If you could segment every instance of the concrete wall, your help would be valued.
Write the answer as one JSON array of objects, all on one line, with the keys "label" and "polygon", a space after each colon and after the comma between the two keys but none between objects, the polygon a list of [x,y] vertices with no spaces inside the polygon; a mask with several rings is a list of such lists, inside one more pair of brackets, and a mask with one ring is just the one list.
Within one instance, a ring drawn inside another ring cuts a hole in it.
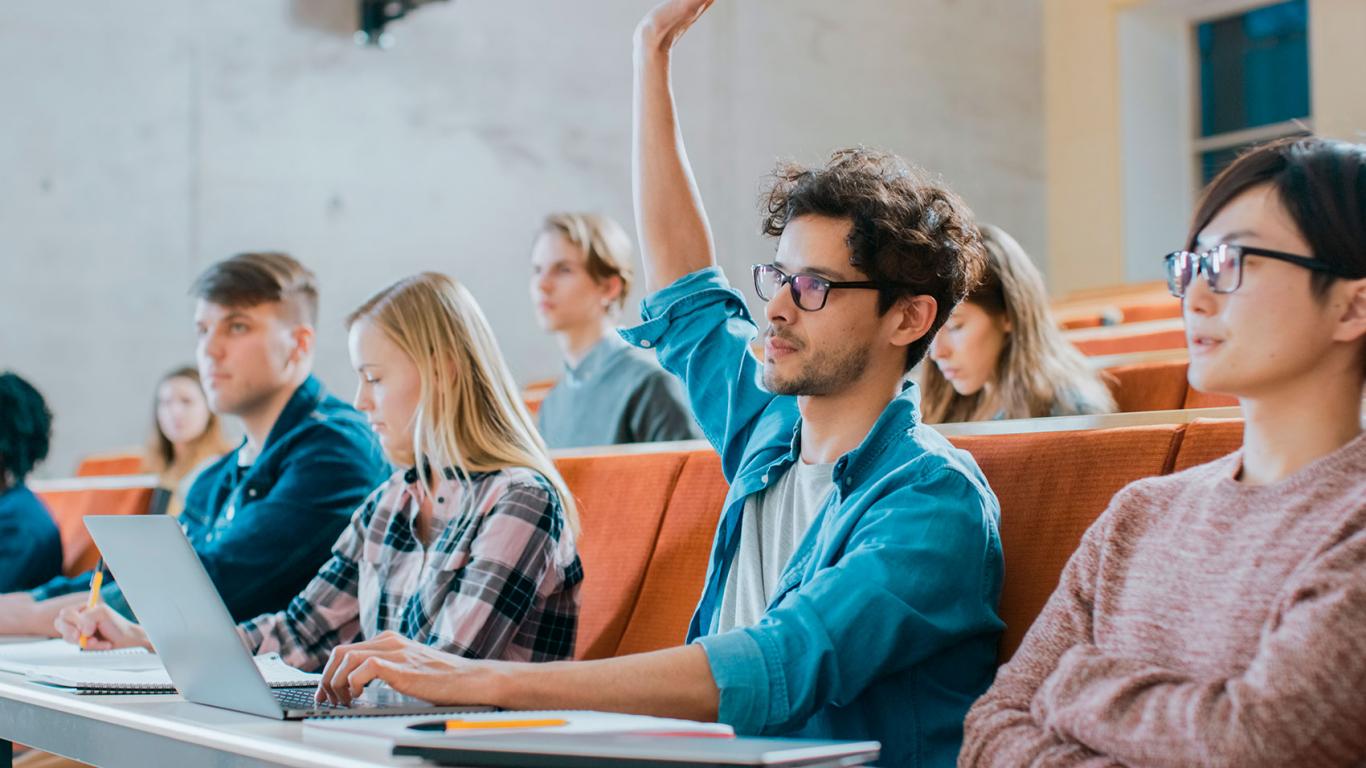
[{"label": "concrete wall", "polygon": [[[555,345],[533,325],[525,260],[537,221],[552,208],[598,208],[630,224],[629,172],[630,36],[649,0],[458,2],[431,5],[392,27],[398,46],[385,52],[353,45],[350,0],[238,0],[215,2],[45,0],[8,7],[0,33],[0,169],[0,365],[28,376],[47,394],[58,417],[54,452],[42,475],[68,475],[80,454],[141,442],[149,423],[151,386],[161,372],[193,356],[188,283],[206,264],[237,251],[266,248],[290,250],[318,272],[324,290],[318,371],[330,388],[349,396],[353,388],[339,319],[389,280],[422,269],[444,270],[469,283],[493,321],[514,372],[524,381],[556,374]],[[679,52],[678,88],[685,129],[726,268],[737,282],[773,249],[757,235],[756,202],[763,176],[780,156],[819,162],[835,147],[859,142],[893,149],[944,175],[983,216],[1003,224],[1043,260],[1042,0],[845,0],[724,0]]]}]

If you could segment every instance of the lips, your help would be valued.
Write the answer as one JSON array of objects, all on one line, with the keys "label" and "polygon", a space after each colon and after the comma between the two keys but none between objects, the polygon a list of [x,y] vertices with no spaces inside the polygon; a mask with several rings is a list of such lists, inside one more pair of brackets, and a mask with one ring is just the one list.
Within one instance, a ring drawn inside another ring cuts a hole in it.
[{"label": "lips", "polygon": [[1190,334],[1188,337],[1188,347],[1192,353],[1202,353],[1212,351],[1222,344],[1224,340],[1216,336],[1205,334]]}]

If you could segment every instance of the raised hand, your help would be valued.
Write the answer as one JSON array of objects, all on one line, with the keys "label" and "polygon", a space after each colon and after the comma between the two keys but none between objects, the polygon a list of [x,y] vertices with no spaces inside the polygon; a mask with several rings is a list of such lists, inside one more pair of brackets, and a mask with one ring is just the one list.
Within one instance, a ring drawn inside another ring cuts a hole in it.
[{"label": "raised hand", "polygon": [[669,0],[656,7],[641,20],[636,31],[636,38],[638,43],[657,47],[666,50],[671,48],[676,42],[703,14],[715,0]]},{"label": "raised hand", "polygon": [[484,682],[497,676],[489,674],[492,663],[466,659],[434,649],[391,631],[386,631],[373,639],[357,643],[341,645],[333,650],[325,667],[316,697],[318,701],[346,705],[361,694],[367,684],[378,679],[397,691],[430,702],[443,705],[492,703],[492,697]]},{"label": "raised hand", "polygon": [[92,607],[80,606],[69,606],[59,612],[54,623],[56,629],[63,639],[72,644],[78,644],[82,634],[87,637],[86,650],[107,650],[116,648],[139,647],[152,648],[145,632],[139,625],[128,620],[102,603]]}]

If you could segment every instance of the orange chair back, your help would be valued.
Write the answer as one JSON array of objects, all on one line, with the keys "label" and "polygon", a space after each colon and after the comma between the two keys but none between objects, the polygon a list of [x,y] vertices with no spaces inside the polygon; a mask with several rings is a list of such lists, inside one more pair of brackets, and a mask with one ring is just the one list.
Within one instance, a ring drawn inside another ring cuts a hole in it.
[{"label": "orange chair back", "polygon": [[1181,301],[1170,297],[1163,300],[1128,304],[1120,307],[1124,323],[1144,322],[1154,320],[1182,317]]},{"label": "orange chair back", "polygon": [[636,603],[649,561],[655,549],[667,504],[687,458],[685,453],[643,453],[557,458],[556,465],[578,505],[582,533],[577,545],[586,575],[580,590],[580,609],[576,656],[582,660],[612,657]]},{"label": "orange chair back", "polygon": [[1176,455],[1172,471],[1181,471],[1223,457],[1241,447],[1243,436],[1243,419],[1197,419],[1186,426],[1181,442]]},{"label": "orange chair back", "polygon": [[81,461],[76,470],[76,477],[86,477],[128,475],[136,475],[145,472],[143,455],[136,453],[111,453],[86,457]]},{"label": "orange chair back", "polygon": [[98,560],[99,554],[84,524],[84,517],[88,515],[119,515],[146,514],[151,508],[157,493],[155,477],[145,476],[117,484],[101,483],[98,477],[87,483],[34,483],[33,489],[50,511],[59,529],[63,552],[63,573],[69,576],[79,574],[92,568]]},{"label": "orange chair back", "polygon": [[1132,481],[1166,472],[1182,429],[1176,424],[1061,433],[1035,433],[951,437],[952,443],[972,453],[1001,503],[1001,535],[1006,565],[999,614],[1007,625],[998,649],[1002,664],[1010,658],[1056,586],[1062,571],[1085,531],[1107,507],[1113,494]]},{"label": "orange chair back", "polygon": [[620,655],[662,649],[682,644],[695,606],[701,595],[715,532],[728,487],[721,470],[719,455],[710,450],[690,453],[670,499],[658,540],[633,611],[616,653]]},{"label": "orange chair back", "polygon": [[1240,404],[1237,398],[1229,395],[1213,393],[1205,393],[1188,386],[1185,399],[1182,407],[1186,409],[1192,409],[1222,407],[1236,407]]},{"label": "orange chair back", "polygon": [[1110,379],[1110,389],[1119,411],[1123,413],[1164,410],[1177,410],[1183,408],[1187,398],[1187,361],[1183,360],[1168,361],[1119,366],[1104,370]]},{"label": "orange chair back", "polygon": [[1074,345],[1086,356],[1096,356],[1183,348],[1186,342],[1184,329],[1168,329],[1129,334],[1123,333],[1122,326],[1118,326],[1115,334],[1073,340]]}]

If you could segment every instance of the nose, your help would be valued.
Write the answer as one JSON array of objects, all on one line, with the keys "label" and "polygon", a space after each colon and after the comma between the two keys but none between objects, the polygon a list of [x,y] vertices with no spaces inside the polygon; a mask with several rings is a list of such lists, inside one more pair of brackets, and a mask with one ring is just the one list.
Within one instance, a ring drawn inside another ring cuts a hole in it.
[{"label": "nose", "polygon": [[373,410],[373,404],[367,392],[364,383],[358,385],[353,401],[353,407],[359,412],[367,413]]},{"label": "nose", "polygon": [[942,331],[936,335],[931,344],[930,349],[930,353],[931,359],[937,362],[949,359],[952,355],[953,350],[951,343],[946,340],[945,335]]},{"label": "nose", "polygon": [[789,285],[782,285],[777,290],[773,298],[765,304],[765,316],[771,325],[789,325],[794,322],[799,311],[794,299]]},{"label": "nose", "polygon": [[1213,315],[1217,308],[1218,297],[1209,287],[1208,283],[1203,273],[1195,273],[1192,277],[1182,300],[1183,306],[1183,312],[1203,316]]},{"label": "nose", "polygon": [[201,337],[198,347],[198,351],[201,356],[210,360],[215,361],[221,360],[224,354],[223,344],[218,334],[213,331]]}]

